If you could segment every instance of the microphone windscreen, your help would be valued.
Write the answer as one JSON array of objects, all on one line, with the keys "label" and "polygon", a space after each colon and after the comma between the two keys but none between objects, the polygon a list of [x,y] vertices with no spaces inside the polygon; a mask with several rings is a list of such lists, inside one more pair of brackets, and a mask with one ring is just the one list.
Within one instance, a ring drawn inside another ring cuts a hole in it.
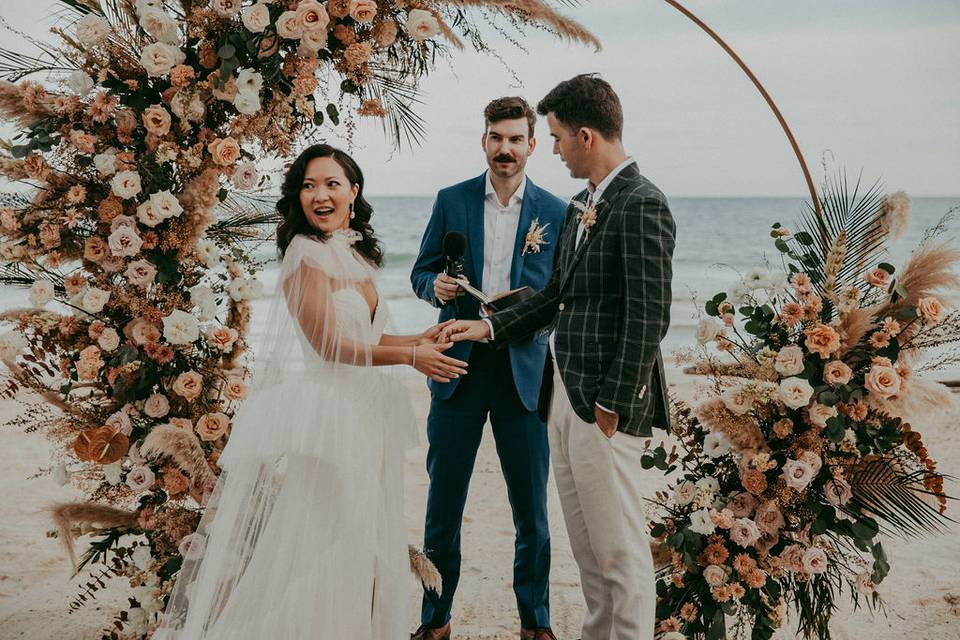
[{"label": "microphone windscreen", "polygon": [[462,232],[452,231],[445,234],[443,241],[443,251],[446,256],[455,259],[461,258],[465,252],[467,241],[466,237]]}]

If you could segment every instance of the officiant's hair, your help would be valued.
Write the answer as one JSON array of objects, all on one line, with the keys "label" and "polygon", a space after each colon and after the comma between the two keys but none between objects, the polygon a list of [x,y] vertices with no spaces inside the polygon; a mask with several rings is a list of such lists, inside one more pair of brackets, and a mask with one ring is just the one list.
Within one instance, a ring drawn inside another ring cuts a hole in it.
[{"label": "officiant's hair", "polygon": [[535,135],[536,113],[524,98],[516,96],[496,98],[488,103],[484,110],[485,127],[504,120],[510,120],[523,118],[527,119],[530,139]]},{"label": "officiant's hair", "polygon": [[537,111],[542,117],[553,111],[556,119],[575,131],[582,127],[593,129],[610,141],[622,139],[623,112],[620,100],[610,84],[595,74],[581,74],[560,83],[545,96],[537,105]]},{"label": "officiant's hair", "polygon": [[364,179],[361,169],[350,155],[339,149],[327,144],[316,144],[307,148],[296,158],[287,171],[281,189],[281,197],[275,208],[282,218],[276,231],[278,249],[281,259],[294,236],[302,234],[314,236],[325,242],[327,235],[309,224],[300,204],[300,194],[308,164],[313,159],[327,157],[333,158],[341,167],[349,183],[358,187],[358,192],[353,204],[354,217],[349,220],[350,228],[359,232],[362,237],[353,247],[372,264],[382,268],[384,259],[382,245],[374,233],[370,221],[373,211],[372,207],[363,195]]}]

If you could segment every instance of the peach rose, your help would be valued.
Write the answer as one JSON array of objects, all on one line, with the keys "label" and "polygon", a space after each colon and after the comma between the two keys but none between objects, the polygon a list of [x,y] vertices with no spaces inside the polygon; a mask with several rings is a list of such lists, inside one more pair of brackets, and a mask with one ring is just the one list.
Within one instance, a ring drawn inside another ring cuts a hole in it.
[{"label": "peach rose", "polygon": [[163,474],[163,485],[166,492],[171,496],[175,496],[184,492],[189,488],[189,480],[179,470],[171,468],[166,468]]},{"label": "peach rose", "polygon": [[191,420],[184,418],[174,417],[169,419],[170,424],[179,428],[189,430],[193,430],[193,424]]},{"label": "peach rose", "polygon": [[147,344],[159,342],[161,335],[161,331],[157,326],[141,318],[131,322],[128,326],[132,325],[129,337],[133,340],[135,344],[142,346]]},{"label": "peach rose", "polygon": [[379,47],[383,48],[387,48],[391,46],[396,42],[398,31],[398,27],[396,22],[392,20],[386,20],[379,23],[374,27],[371,35]]},{"label": "peach rose", "polygon": [[810,352],[819,354],[821,358],[825,359],[840,348],[840,335],[831,327],[824,324],[818,324],[809,328],[804,332],[806,337],[806,347]]},{"label": "peach rose", "polygon": [[865,275],[864,280],[869,284],[875,287],[886,289],[889,285],[890,281],[890,275],[886,270],[879,268],[875,268]]},{"label": "peach rose", "polygon": [[827,571],[828,560],[824,551],[817,547],[809,547],[803,555],[801,561],[804,571],[810,574],[819,574]]},{"label": "peach rose", "polygon": [[233,137],[219,138],[208,144],[208,150],[212,157],[214,163],[221,166],[231,166],[239,160],[241,153],[240,147],[237,141]]},{"label": "peach rose", "polygon": [[368,23],[372,22],[377,12],[377,4],[372,0],[352,0],[350,11],[350,15],[357,23]]},{"label": "peach rose", "polygon": [[925,297],[918,300],[917,309],[925,324],[934,324],[940,321],[943,316],[943,308],[941,303],[936,297]]},{"label": "peach rose", "polygon": [[86,239],[84,243],[84,259],[88,260],[92,262],[98,263],[106,258],[108,254],[109,248],[106,242],[98,236],[94,236]]},{"label": "peach rose", "polygon": [[231,350],[239,335],[237,330],[229,327],[221,326],[213,329],[207,332],[208,342],[217,349],[225,352]]},{"label": "peach rose", "polygon": [[902,380],[896,369],[891,366],[881,365],[874,365],[865,376],[865,387],[872,393],[884,399],[894,396],[900,392]]},{"label": "peach rose", "polygon": [[296,8],[296,16],[303,32],[310,32],[325,31],[330,21],[330,19],[324,7],[314,0],[302,0]]},{"label": "peach rose", "polygon": [[727,580],[727,574],[724,568],[718,565],[708,565],[704,570],[702,575],[705,581],[711,586],[718,586],[724,584]]},{"label": "peach rose", "polygon": [[835,360],[830,362],[825,366],[823,376],[824,382],[828,384],[846,384],[852,379],[852,369],[842,361]]},{"label": "peach rose", "polygon": [[778,395],[779,399],[787,406],[793,409],[798,409],[807,405],[813,394],[813,389],[807,380],[796,377],[792,377],[782,380],[779,386]]},{"label": "peach rose", "polygon": [[803,372],[804,368],[804,354],[802,348],[796,345],[789,345],[782,348],[778,353],[774,362],[774,367],[777,372],[786,377],[797,375]]},{"label": "peach rose", "polygon": [[187,371],[178,376],[171,388],[173,392],[189,401],[196,399],[203,392],[203,380],[201,375],[194,371]]},{"label": "peach rose", "polygon": [[800,460],[787,459],[783,467],[783,476],[788,486],[801,492],[813,480],[815,473],[812,467],[808,464]]},{"label": "peach rose", "polygon": [[775,500],[766,502],[757,509],[754,519],[761,532],[771,535],[777,534],[785,525],[785,520]]},{"label": "peach rose", "polygon": [[837,407],[829,406],[814,402],[809,408],[807,414],[808,420],[810,424],[820,429],[825,428],[827,420],[838,415]]},{"label": "peach rose", "polygon": [[225,435],[229,426],[229,419],[225,414],[218,412],[205,414],[198,420],[196,427],[196,431],[202,440],[207,441],[214,441]]},{"label": "peach rose", "polygon": [[229,376],[226,381],[223,390],[226,397],[231,400],[241,400],[245,398],[247,393],[247,386],[243,379],[238,376]]},{"label": "peach rose", "polygon": [[757,525],[753,520],[746,518],[740,518],[735,520],[734,526],[730,530],[730,539],[738,545],[742,547],[748,547],[753,545],[760,537],[761,533]]},{"label": "peach rose", "polygon": [[80,380],[85,381],[94,380],[97,376],[104,363],[100,358],[100,349],[96,346],[91,345],[82,350],[76,365],[77,373]]},{"label": "peach rose", "polygon": [[160,105],[153,105],[144,110],[142,115],[142,119],[144,126],[149,133],[158,136],[163,136],[169,133],[171,125],[171,117],[165,108]]},{"label": "peach rose", "polygon": [[422,9],[414,9],[409,11],[406,26],[407,31],[411,38],[419,42],[426,40],[435,36],[440,33],[440,26],[438,21],[434,15],[430,12]]}]

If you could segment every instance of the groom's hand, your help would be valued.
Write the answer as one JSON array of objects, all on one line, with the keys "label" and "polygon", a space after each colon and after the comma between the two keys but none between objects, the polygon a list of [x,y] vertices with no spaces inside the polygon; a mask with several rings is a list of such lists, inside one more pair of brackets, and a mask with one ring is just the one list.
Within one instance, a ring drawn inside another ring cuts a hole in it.
[{"label": "groom's hand", "polygon": [[439,342],[483,341],[490,339],[490,332],[489,325],[485,322],[481,320],[459,320],[444,327],[438,339]]},{"label": "groom's hand", "polygon": [[616,433],[619,419],[618,414],[614,412],[607,411],[595,405],[594,411],[596,422],[601,431],[608,439],[613,437]]}]

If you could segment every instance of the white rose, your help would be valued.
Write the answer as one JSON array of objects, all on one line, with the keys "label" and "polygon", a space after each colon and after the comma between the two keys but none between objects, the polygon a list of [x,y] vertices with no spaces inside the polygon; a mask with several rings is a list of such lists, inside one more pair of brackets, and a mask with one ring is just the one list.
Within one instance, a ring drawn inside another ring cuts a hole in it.
[{"label": "white rose", "polygon": [[807,380],[795,377],[790,377],[781,381],[778,392],[778,396],[785,405],[793,409],[798,409],[807,405],[813,394],[813,389]]},{"label": "white rose", "polygon": [[783,466],[783,476],[787,485],[788,486],[799,491],[803,490],[813,480],[815,473],[812,467],[803,461],[791,459],[787,459]]},{"label": "white rose", "polygon": [[828,560],[825,552],[821,549],[817,547],[810,547],[804,553],[802,557],[802,562],[804,570],[810,574],[819,574],[827,571]]},{"label": "white rose", "polygon": [[726,388],[720,397],[729,411],[738,415],[743,415],[750,411],[753,407],[753,397],[741,387]]},{"label": "white rose", "polygon": [[232,103],[239,113],[246,115],[254,115],[260,110],[261,106],[259,96],[253,93],[239,92],[234,98]]},{"label": "white rose", "polygon": [[121,460],[102,467],[105,479],[108,484],[115,486],[121,482],[122,464]]},{"label": "white rose", "polygon": [[49,280],[36,280],[32,286],[29,299],[32,305],[36,307],[43,307],[54,298],[54,286]]},{"label": "white rose", "polygon": [[129,435],[132,431],[132,423],[129,415],[123,409],[110,415],[105,422],[105,425],[114,429],[115,431],[124,435]]},{"label": "white rose", "polygon": [[104,176],[110,176],[116,173],[116,154],[107,152],[95,155],[93,159],[95,167]]},{"label": "white rose", "polygon": [[161,223],[164,219],[154,208],[150,200],[147,200],[139,205],[136,211],[138,220],[146,226],[152,228]]},{"label": "white rose", "polygon": [[308,31],[304,30],[301,36],[300,41],[301,45],[298,51],[299,55],[315,55],[319,50],[327,48],[328,42],[328,36],[325,30]]},{"label": "white rose", "polygon": [[802,348],[796,345],[789,345],[780,350],[776,357],[774,364],[775,370],[783,376],[794,376],[803,372],[804,368],[804,356]]},{"label": "white rose", "polygon": [[715,340],[722,332],[723,327],[712,318],[704,318],[699,322],[696,333],[696,338],[699,344],[704,345]]},{"label": "white rose", "polygon": [[241,6],[240,0],[210,0],[210,7],[220,14],[226,17],[232,17],[236,15],[240,12]]},{"label": "white rose", "polygon": [[140,61],[142,67],[146,70],[148,77],[161,77],[169,74],[174,67],[184,62],[186,57],[184,52],[175,46],[161,42],[158,42],[145,46],[142,52]]},{"label": "white rose", "polygon": [[716,458],[729,452],[731,448],[731,442],[724,434],[716,432],[711,432],[705,436],[703,443],[703,450],[706,455],[711,458]]},{"label": "white rose", "polygon": [[254,278],[249,279],[244,279],[241,286],[242,292],[242,298],[245,300],[254,300],[260,298],[263,291],[263,287],[262,283]]},{"label": "white rose", "polygon": [[126,479],[126,484],[135,491],[142,491],[150,488],[153,484],[155,480],[155,475],[151,469],[145,465],[138,465],[129,472]]},{"label": "white rose", "polygon": [[119,257],[128,257],[135,256],[142,249],[143,242],[137,233],[136,230],[128,226],[121,226],[108,236],[108,245],[113,255]]},{"label": "white rose", "polygon": [[162,43],[172,44],[176,44],[178,40],[178,36],[177,23],[167,15],[164,11],[156,9],[149,9],[140,15],[139,24],[147,33]]},{"label": "white rose", "polygon": [[247,92],[255,95],[259,93],[263,85],[263,75],[252,69],[245,68],[239,70],[237,75],[236,82],[238,92],[242,93]]},{"label": "white rose", "polygon": [[220,259],[220,253],[215,243],[208,239],[200,239],[196,245],[196,252],[198,257],[205,266],[209,268],[216,267]]},{"label": "white rose", "polygon": [[742,547],[746,547],[753,546],[759,540],[761,533],[755,522],[748,518],[737,518],[729,534],[732,541]]},{"label": "white rose", "polygon": [[836,407],[827,406],[816,402],[808,409],[808,417],[811,424],[820,428],[825,428],[827,420],[838,415],[838,411]]},{"label": "white rose", "polygon": [[694,484],[688,480],[684,480],[677,485],[674,494],[674,498],[676,503],[681,506],[686,506],[692,502],[696,493],[696,488]]},{"label": "white rose", "polygon": [[25,338],[21,333],[14,331],[9,331],[0,337],[0,359],[12,360],[21,354],[29,345]]},{"label": "white rose", "polygon": [[303,33],[302,26],[295,11],[284,11],[278,18],[276,22],[276,27],[278,35],[283,38],[290,39],[299,39]]},{"label": "white rose", "polygon": [[183,211],[183,209],[177,198],[168,190],[164,190],[151,195],[149,201],[156,211],[162,218],[166,219],[180,216]]},{"label": "white rose", "polygon": [[68,88],[79,96],[84,96],[92,90],[94,86],[94,82],[92,78],[84,72],[79,70],[72,73],[68,76],[67,83]]},{"label": "white rose", "polygon": [[706,495],[713,495],[719,492],[720,486],[718,480],[712,476],[704,476],[695,483],[695,486]]},{"label": "white rose", "polygon": [[110,296],[110,292],[102,289],[92,287],[83,292],[81,305],[84,310],[92,314],[102,311]]},{"label": "white rose", "polygon": [[428,11],[420,9],[414,9],[409,12],[406,24],[406,28],[410,36],[415,40],[420,42],[433,37],[440,33],[440,27],[436,18]]},{"label": "white rose", "polygon": [[246,161],[237,165],[232,179],[232,183],[237,189],[245,191],[252,189],[257,185],[258,175],[255,164],[251,161]]},{"label": "white rose", "polygon": [[242,10],[241,15],[242,24],[252,33],[260,33],[266,29],[270,24],[270,17],[268,8],[263,2],[258,3],[246,8]]},{"label": "white rose", "polygon": [[108,352],[112,351],[118,347],[120,343],[119,335],[115,329],[111,328],[105,328],[98,339],[98,345],[103,351]]},{"label": "white rose", "polygon": [[148,397],[144,404],[144,413],[150,417],[155,418],[160,418],[165,416],[169,411],[170,406],[167,398],[162,394],[155,393]]},{"label": "white rose", "polygon": [[183,345],[191,343],[195,341],[199,338],[199,326],[196,318],[192,315],[181,310],[173,310],[170,315],[162,318],[163,326],[163,335],[171,345]]},{"label": "white rose", "polygon": [[124,171],[116,174],[111,181],[111,189],[113,194],[124,199],[130,199],[137,195],[141,192],[141,183],[139,174],[133,171]]},{"label": "white rose", "polygon": [[162,609],[162,605],[160,601],[161,593],[157,587],[153,586],[140,586],[132,589],[133,597],[140,603],[143,610],[148,614],[159,613]]},{"label": "white rose", "polygon": [[215,317],[217,307],[213,292],[209,287],[201,286],[196,286],[190,290],[190,294],[191,304],[200,309],[199,320],[205,322],[211,320]]},{"label": "white rose", "polygon": [[140,545],[131,553],[131,560],[136,567],[142,571],[146,571],[153,563],[153,556],[150,547],[146,545]]},{"label": "white rose", "polygon": [[100,17],[92,13],[86,15],[77,22],[75,33],[78,41],[83,45],[90,46],[97,44],[104,39],[110,30],[108,23]]},{"label": "white rose", "polygon": [[743,283],[749,290],[764,289],[771,287],[771,271],[764,269],[754,269],[746,273],[743,279]]},{"label": "white rose", "polygon": [[715,533],[715,528],[707,508],[703,508],[690,514],[691,523],[688,528],[693,531],[705,535],[709,535]]}]

